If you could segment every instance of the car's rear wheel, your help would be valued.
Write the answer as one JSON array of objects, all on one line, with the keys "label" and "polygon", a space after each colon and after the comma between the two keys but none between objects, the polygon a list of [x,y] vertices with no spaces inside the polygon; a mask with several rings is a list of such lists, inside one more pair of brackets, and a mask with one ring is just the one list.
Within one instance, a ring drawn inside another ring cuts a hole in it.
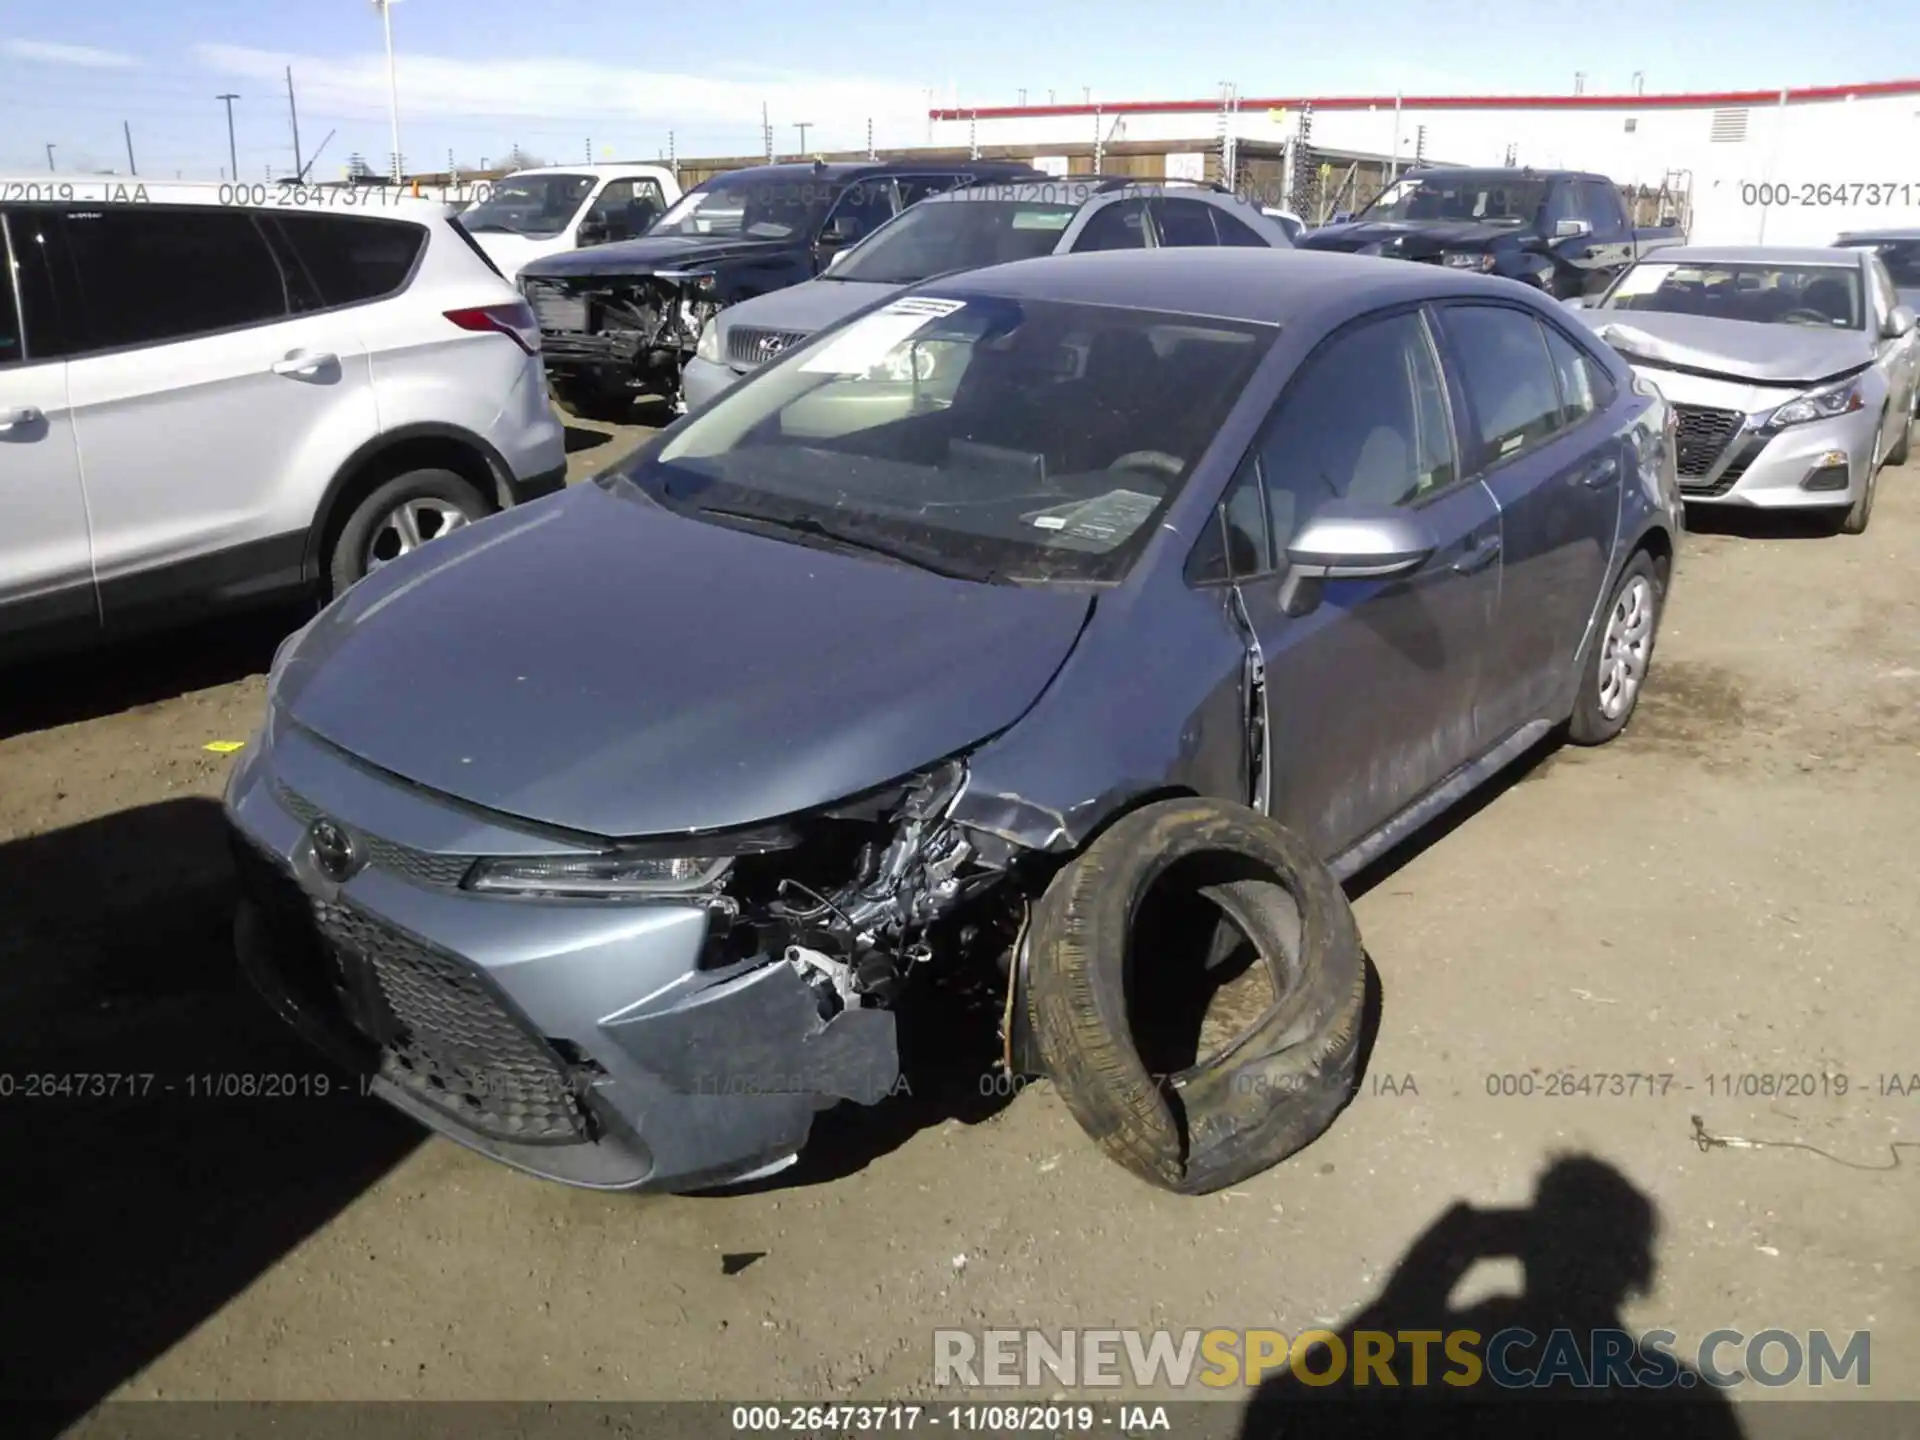
[{"label": "car's rear wheel", "polygon": [[[1024,1002],[1041,1061],[1079,1123],[1119,1164],[1157,1186],[1187,1195],[1212,1192],[1268,1168],[1317,1138],[1350,1097],[1359,1051],[1367,972],[1358,930],[1342,889],[1303,839],[1255,810],[1215,799],[1175,799],[1149,805],[1118,820],[1055,877],[1033,912]],[[1226,1038],[1209,1037],[1218,1008],[1227,1009]]]},{"label": "car's rear wheel", "polygon": [[1619,578],[1584,664],[1574,710],[1567,728],[1568,738],[1580,745],[1596,745],[1611,740],[1624,730],[1632,717],[1652,661],[1665,588],[1660,572],[1651,555],[1641,550],[1632,557]]},{"label": "car's rear wheel", "polygon": [[486,515],[490,507],[469,481],[449,469],[421,469],[404,473],[381,484],[356,505],[336,536],[327,566],[331,595],[338,595],[372,571]]}]

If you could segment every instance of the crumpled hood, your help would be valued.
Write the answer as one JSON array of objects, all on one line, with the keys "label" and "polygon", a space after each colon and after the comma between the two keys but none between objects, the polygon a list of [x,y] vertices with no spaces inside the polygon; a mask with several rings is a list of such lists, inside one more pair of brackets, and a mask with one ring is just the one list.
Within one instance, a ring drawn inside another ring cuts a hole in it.
[{"label": "crumpled hood", "polygon": [[1480,249],[1496,241],[1522,234],[1520,228],[1476,222],[1424,222],[1357,221],[1315,229],[1301,236],[1296,245],[1300,248],[1356,252],[1377,249],[1382,253],[1409,258],[1424,258],[1446,249]]},{"label": "crumpled hood", "polygon": [[956,581],[879,559],[845,555],[685,519],[620,482],[584,485],[459,531],[373,573],[315,619],[287,657],[272,698],[284,715],[357,757],[422,786],[518,817],[597,835],[620,837],[743,826],[820,806],[907,774],[1005,729],[1033,703],[1071,652],[1093,602],[1085,594]]},{"label": "crumpled hood", "polygon": [[535,278],[557,278],[618,275],[646,275],[661,270],[675,270],[742,257],[759,257],[807,248],[803,244],[786,240],[761,240],[718,237],[643,236],[635,239],[593,246],[547,256],[525,266],[522,273]]},{"label": "crumpled hood", "polygon": [[1685,314],[1602,309],[1584,312],[1583,317],[1596,334],[1632,362],[1761,383],[1805,387],[1864,368],[1874,360],[1874,346],[1864,331],[1823,329],[1812,326],[1763,323]]},{"label": "crumpled hood", "polygon": [[735,325],[809,333],[823,329],[866,305],[907,287],[892,285],[816,278],[795,286],[761,295],[722,310],[718,321],[723,334]]}]

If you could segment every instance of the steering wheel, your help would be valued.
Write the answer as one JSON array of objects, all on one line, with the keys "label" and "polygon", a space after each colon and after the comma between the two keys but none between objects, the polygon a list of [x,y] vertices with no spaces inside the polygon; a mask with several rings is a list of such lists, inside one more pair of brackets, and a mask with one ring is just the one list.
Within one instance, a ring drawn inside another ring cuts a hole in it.
[{"label": "steering wheel", "polygon": [[1178,478],[1185,467],[1184,461],[1168,453],[1152,450],[1141,450],[1123,454],[1108,465],[1107,470],[1129,469],[1161,473],[1171,478]]},{"label": "steering wheel", "polygon": [[1816,323],[1823,326],[1831,326],[1833,322],[1831,317],[1820,311],[1807,307],[1796,307],[1785,312],[1781,317],[1782,321]]}]

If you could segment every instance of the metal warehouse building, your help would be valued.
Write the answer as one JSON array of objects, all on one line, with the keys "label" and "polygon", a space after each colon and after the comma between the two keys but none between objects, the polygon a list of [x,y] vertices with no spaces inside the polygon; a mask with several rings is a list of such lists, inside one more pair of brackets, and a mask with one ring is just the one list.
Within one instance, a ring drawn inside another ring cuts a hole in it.
[{"label": "metal warehouse building", "polygon": [[1654,223],[1653,209],[1669,209],[1688,220],[1693,240],[1709,243],[1823,243],[1845,228],[1888,223],[1920,224],[1920,79],[1850,85],[1699,93],[1500,96],[1343,96],[1241,97],[1230,88],[1214,99],[938,109],[931,114],[930,146],[947,152],[1029,156],[1058,171],[1110,170],[1234,179],[1238,186],[1318,220],[1370,198],[1387,176],[1415,162],[1572,168],[1604,173],[1639,197],[1642,223]]}]

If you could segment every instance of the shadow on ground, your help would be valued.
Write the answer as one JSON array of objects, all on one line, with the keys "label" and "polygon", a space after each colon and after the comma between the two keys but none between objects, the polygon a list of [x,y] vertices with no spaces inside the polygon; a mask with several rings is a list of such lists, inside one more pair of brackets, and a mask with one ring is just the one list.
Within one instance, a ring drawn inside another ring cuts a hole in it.
[{"label": "shadow on ground", "polygon": [[8,666],[0,690],[0,739],[118,713],[258,674],[265,675],[278,643],[312,616],[313,607],[296,605],[233,614],[148,638],[134,639]]},{"label": "shadow on ground", "polygon": [[52,1435],[198,1326],[288,1251],[331,1219],[418,1143],[420,1130],[325,1068],[242,986],[230,953],[233,882],[219,806],[197,797],[143,807],[0,847],[0,1144],[11,1196],[0,1232],[0,1267],[11,1324],[0,1390],[16,1417],[9,1434]]},{"label": "shadow on ground", "polygon": [[[1699,1373],[1664,1347],[1646,1345],[1625,1329],[1621,1306],[1629,1296],[1651,1292],[1656,1273],[1657,1212],[1651,1200],[1613,1166],[1588,1155],[1557,1159],[1540,1177],[1531,1206],[1491,1210],[1457,1202],[1414,1241],[1371,1304],[1300,1350],[1304,1337],[1292,1337],[1294,1366],[1261,1385],[1241,1421],[1240,1440],[1278,1440],[1282,1437],[1445,1436],[1552,1437],[1619,1436],[1626,1440],[1663,1440],[1667,1436],[1736,1440],[1743,1432],[1725,1395],[1704,1385]],[[1519,1261],[1522,1289],[1463,1306],[1453,1299],[1470,1272],[1483,1261]],[[1364,1351],[1381,1362],[1358,1384],[1356,1358]],[[1304,1372],[1332,1383],[1308,1383],[1300,1377]]]},{"label": "shadow on ground", "polygon": [[1837,517],[1822,510],[1769,510],[1727,506],[1697,506],[1687,509],[1686,526],[1689,535],[1712,535],[1754,539],[1811,539],[1836,538]]},{"label": "shadow on ground", "polygon": [[588,429],[579,425],[566,424],[564,428],[565,451],[569,455],[603,446],[614,438],[612,432]]}]

